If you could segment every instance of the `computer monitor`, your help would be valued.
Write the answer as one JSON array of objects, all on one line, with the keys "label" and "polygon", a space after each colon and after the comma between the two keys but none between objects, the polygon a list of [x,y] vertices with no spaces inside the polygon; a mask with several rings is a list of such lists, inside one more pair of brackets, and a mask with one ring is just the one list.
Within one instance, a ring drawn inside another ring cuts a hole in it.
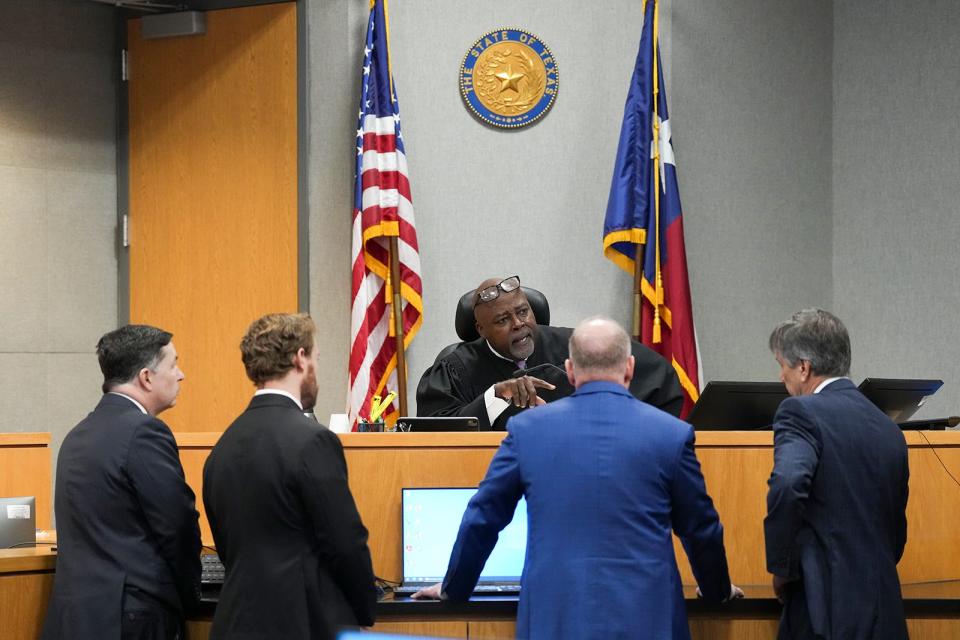
[{"label": "computer monitor", "polygon": [[439,416],[435,417],[399,417],[397,423],[397,431],[422,432],[466,432],[479,430],[479,422],[476,417],[464,416]]},{"label": "computer monitor", "polygon": [[[451,553],[465,509],[477,488],[402,488],[402,564],[404,584],[431,584],[442,581],[446,573]],[[525,558],[527,531],[526,501],[521,497],[511,521],[500,534],[496,545],[484,566],[478,584],[513,582],[519,584]]]},{"label": "computer monitor", "polygon": [[784,384],[779,382],[758,382],[710,381],[703,390],[687,419],[698,430],[760,430],[772,428],[773,419],[780,404],[789,395]]},{"label": "computer monitor", "polygon": [[35,496],[27,497],[6,497],[0,498],[0,548],[26,547],[35,545],[36,539],[36,527]]},{"label": "computer monitor", "polygon": [[862,393],[895,422],[900,423],[907,421],[924,403],[928,397],[932,396],[943,384],[943,380],[921,379],[901,379],[867,378],[857,387]]}]

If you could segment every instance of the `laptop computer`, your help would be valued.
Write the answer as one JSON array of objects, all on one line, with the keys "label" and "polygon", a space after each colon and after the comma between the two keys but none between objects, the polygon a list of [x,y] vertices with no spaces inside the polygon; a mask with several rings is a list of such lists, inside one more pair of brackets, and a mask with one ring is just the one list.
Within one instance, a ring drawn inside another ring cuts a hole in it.
[{"label": "laptop computer", "polygon": [[19,548],[36,546],[36,523],[35,496],[28,497],[6,497],[0,498],[0,548]]},{"label": "laptop computer", "polygon": [[[393,590],[396,597],[408,597],[420,589],[442,581],[446,573],[450,556],[464,512],[470,499],[476,492],[476,488],[403,488],[401,497],[402,519],[402,560],[403,576],[401,586]],[[496,546],[486,562],[474,593],[480,595],[514,595],[519,593],[527,540],[527,518],[525,501],[521,498],[510,524],[501,532]]]},{"label": "laptop computer", "polygon": [[784,384],[780,382],[756,382],[710,381],[703,390],[687,419],[698,430],[758,430],[771,429],[775,414],[781,402],[789,396]]},{"label": "laptop computer", "polygon": [[398,417],[397,426],[397,431],[418,432],[466,432],[479,430],[479,422],[476,417],[462,416],[413,417]]},{"label": "laptop computer", "polygon": [[895,422],[900,423],[907,421],[923,405],[927,398],[933,395],[943,384],[943,380],[866,378],[858,387],[862,393]]}]

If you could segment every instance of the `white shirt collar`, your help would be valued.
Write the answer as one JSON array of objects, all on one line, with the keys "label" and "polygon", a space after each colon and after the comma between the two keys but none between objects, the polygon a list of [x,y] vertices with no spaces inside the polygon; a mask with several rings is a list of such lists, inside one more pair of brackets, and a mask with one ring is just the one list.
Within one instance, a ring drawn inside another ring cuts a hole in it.
[{"label": "white shirt collar", "polygon": [[281,395],[289,398],[295,402],[302,412],[303,408],[301,402],[294,396],[290,393],[284,390],[278,389],[266,389],[259,389],[255,392],[254,396],[266,395],[268,394]]},{"label": "white shirt collar", "polygon": [[122,397],[128,400],[134,404],[143,414],[148,414],[148,412],[143,405],[133,398],[125,394],[113,391],[108,392],[108,393]]},{"label": "white shirt collar", "polygon": [[486,343],[491,352],[497,357],[510,362],[514,362],[515,361],[502,355],[498,352],[492,346],[489,342],[485,340]]},{"label": "white shirt collar", "polygon": [[825,387],[834,382],[841,379],[846,378],[844,375],[840,377],[832,377],[824,380],[817,386],[813,392],[815,395],[822,391]]}]

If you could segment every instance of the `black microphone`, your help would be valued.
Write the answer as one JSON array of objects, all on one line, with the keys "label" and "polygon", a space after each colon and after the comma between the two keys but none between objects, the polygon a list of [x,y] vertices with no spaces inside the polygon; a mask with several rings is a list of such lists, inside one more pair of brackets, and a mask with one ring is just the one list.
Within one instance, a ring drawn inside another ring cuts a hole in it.
[{"label": "black microphone", "polygon": [[960,416],[950,416],[950,417],[930,419],[925,419],[909,421],[898,423],[902,430],[936,430],[955,429],[960,423]]},{"label": "black microphone", "polygon": [[558,372],[564,376],[566,376],[566,371],[565,369],[551,363],[545,363],[528,368],[515,370],[511,376],[515,378],[530,375],[536,377],[541,377],[545,374]]}]

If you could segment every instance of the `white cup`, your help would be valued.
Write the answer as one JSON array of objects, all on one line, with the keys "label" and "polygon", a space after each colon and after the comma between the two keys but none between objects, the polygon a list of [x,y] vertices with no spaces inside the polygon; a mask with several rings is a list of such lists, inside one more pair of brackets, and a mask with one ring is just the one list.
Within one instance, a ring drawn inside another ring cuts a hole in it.
[{"label": "white cup", "polygon": [[336,433],[347,433],[351,430],[347,414],[343,413],[331,413],[328,426],[330,430]]}]

